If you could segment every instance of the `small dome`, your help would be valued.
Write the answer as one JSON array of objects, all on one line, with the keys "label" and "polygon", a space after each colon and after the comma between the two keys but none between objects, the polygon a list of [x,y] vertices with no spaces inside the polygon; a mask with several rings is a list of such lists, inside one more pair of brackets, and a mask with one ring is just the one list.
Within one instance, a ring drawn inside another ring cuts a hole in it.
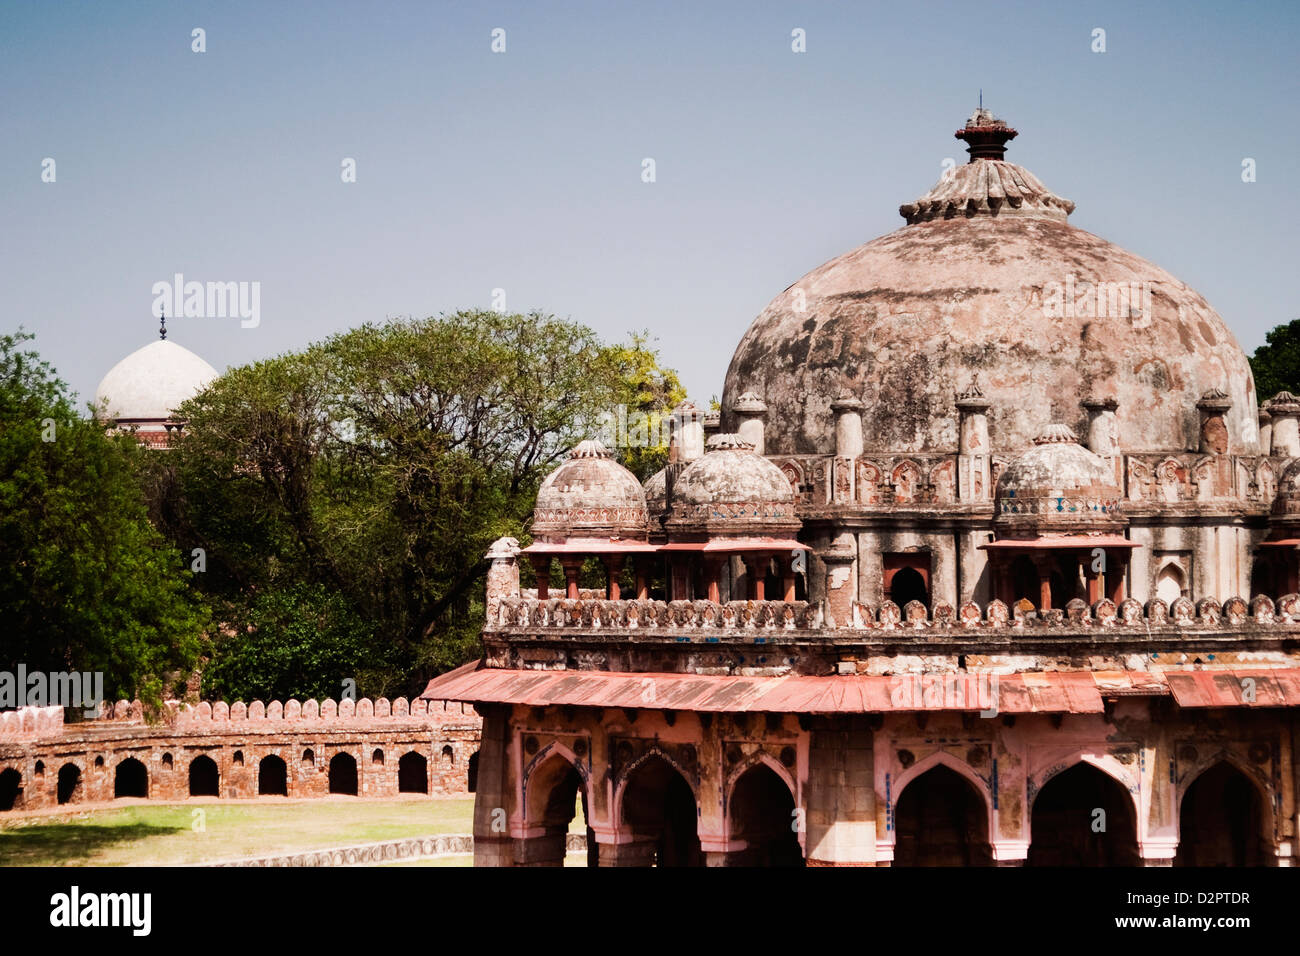
[{"label": "small dome", "polygon": [[643,487],[649,514],[656,517],[667,508],[667,469],[665,468],[657,472],[647,480]]},{"label": "small dome", "polygon": [[647,516],[646,496],[640,483],[629,470],[614,460],[610,452],[597,440],[586,440],[570,451],[566,461],[544,479],[537,494],[533,530],[536,535],[549,539],[572,537],[628,537],[645,540]]},{"label": "small dome", "polygon": [[672,514],[667,523],[670,531],[704,530],[711,532],[746,534],[788,533],[797,530],[801,523],[795,514],[794,497],[788,480],[782,471],[766,458],[755,453],[754,445],[733,432],[710,437],[704,455],[686,467],[675,480],[671,504]]},{"label": "small dome", "polygon": [[1104,459],[1079,445],[1074,432],[1065,424],[1051,424],[1040,432],[1031,449],[1012,461],[998,479],[996,520],[1000,525],[1038,530],[1047,527],[1083,530],[1110,530],[1122,524],[1119,509],[1121,495],[1112,466]]},{"label": "small dome", "polygon": [[103,378],[96,389],[96,405],[105,409],[108,417],[115,420],[134,422],[163,422],[171,417],[174,410],[209,384],[219,374],[211,365],[189,350],[170,341],[160,340],[140,348],[116,364]]}]

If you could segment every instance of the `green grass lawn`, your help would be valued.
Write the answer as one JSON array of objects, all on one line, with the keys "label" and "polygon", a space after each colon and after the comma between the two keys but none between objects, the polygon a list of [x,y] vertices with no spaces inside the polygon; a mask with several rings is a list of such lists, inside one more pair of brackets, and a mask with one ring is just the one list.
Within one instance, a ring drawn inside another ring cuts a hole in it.
[{"label": "green grass lawn", "polygon": [[[136,801],[77,812],[21,817],[0,817],[0,866],[71,866],[168,865],[212,862],[447,833],[473,833],[473,796],[378,801],[341,797],[304,800],[261,798],[255,801],[197,800],[179,804],[158,804]],[[411,861],[415,865],[471,866],[473,858],[460,855]],[[570,829],[581,833],[584,827],[579,803]]]},{"label": "green grass lawn", "polygon": [[210,801],[169,804],[138,803],[83,812],[0,821],[0,866],[125,865],[167,865],[208,862],[443,833],[472,833],[473,796],[415,800],[376,801],[341,798],[304,800]]}]

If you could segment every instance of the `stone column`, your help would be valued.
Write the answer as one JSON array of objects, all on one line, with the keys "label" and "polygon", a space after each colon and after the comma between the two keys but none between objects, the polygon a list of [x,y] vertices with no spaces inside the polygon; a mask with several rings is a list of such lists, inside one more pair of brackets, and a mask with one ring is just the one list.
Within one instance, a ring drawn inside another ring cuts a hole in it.
[{"label": "stone column", "polygon": [[1265,405],[1261,405],[1258,414],[1259,440],[1260,453],[1266,456],[1271,454],[1272,422],[1271,416]]},{"label": "stone column", "polygon": [[499,621],[499,613],[500,603],[503,598],[518,597],[520,592],[519,570],[517,557],[520,552],[518,541],[512,537],[502,537],[493,542],[485,556],[490,562],[486,580],[486,615],[488,625],[495,626]]},{"label": "stone column", "polygon": [[483,718],[481,731],[474,811],[474,866],[513,866],[513,844],[507,822],[513,810],[514,782],[510,779],[508,755],[510,707],[498,704],[478,704],[475,708]]},{"label": "stone column", "polygon": [[537,593],[539,601],[549,599],[549,584],[551,560],[549,555],[530,555],[530,562],[533,568],[537,584]]},{"label": "stone column", "polygon": [[978,386],[977,377],[974,377],[969,387],[958,395],[956,405],[959,413],[958,486],[959,501],[968,502],[991,500],[993,493],[991,486],[991,463],[987,413],[991,406]]},{"label": "stone column", "polygon": [[860,601],[878,606],[883,602],[883,560],[879,533],[872,530],[863,530],[858,533],[858,592]]},{"label": "stone column", "polygon": [[583,556],[565,555],[560,558],[566,579],[566,597],[571,600],[579,598],[579,576],[583,562]]},{"label": "stone column", "polygon": [[670,462],[687,463],[694,461],[704,454],[704,415],[691,401],[683,401],[673,410],[671,422],[671,433],[669,456]]},{"label": "stone column", "polygon": [[872,866],[876,861],[876,806],[874,780],[873,735],[865,717],[855,716],[826,720],[824,727],[811,731],[805,819],[805,856],[809,865]]},{"label": "stone column", "polygon": [[754,445],[755,452],[760,455],[765,454],[764,437],[765,426],[764,421],[768,409],[765,402],[754,392],[746,391],[733,402],[732,407],[737,423],[737,432],[743,440]]},{"label": "stone column", "polygon": [[1113,467],[1118,487],[1123,487],[1122,462],[1122,454],[1119,445],[1118,421],[1116,414],[1118,403],[1114,398],[1094,397],[1083,401],[1082,404],[1088,416],[1088,429],[1086,447],[1091,451],[1106,460]]},{"label": "stone column", "polygon": [[837,458],[854,460],[862,455],[864,446],[863,438],[862,417],[863,402],[849,393],[843,393],[830,404],[835,420],[835,453]]},{"label": "stone column", "polygon": [[1200,420],[1200,438],[1199,451],[1205,454],[1222,455],[1227,453],[1229,448],[1229,433],[1226,423],[1226,413],[1232,406],[1231,400],[1225,392],[1217,388],[1206,391],[1197,403]]},{"label": "stone column", "polygon": [[1288,392],[1280,392],[1266,404],[1272,420],[1271,453],[1276,456],[1287,457],[1300,457],[1300,399]]},{"label": "stone column", "polygon": [[830,547],[820,551],[820,557],[826,568],[825,588],[827,626],[846,626],[852,623],[852,603],[858,597],[853,572],[857,554],[851,533],[847,532],[836,536]]},{"label": "stone column", "polygon": [[615,601],[620,600],[620,590],[619,577],[624,561],[624,555],[607,555],[603,560],[606,571],[606,596],[608,600]]}]

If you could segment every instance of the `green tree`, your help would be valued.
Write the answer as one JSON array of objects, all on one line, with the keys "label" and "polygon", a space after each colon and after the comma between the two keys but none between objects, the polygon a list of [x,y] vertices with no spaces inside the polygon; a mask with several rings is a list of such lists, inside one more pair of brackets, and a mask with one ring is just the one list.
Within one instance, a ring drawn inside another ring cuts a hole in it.
[{"label": "green tree", "polygon": [[[607,352],[616,370],[616,400],[625,410],[625,420],[638,416],[643,428],[638,429],[637,442],[621,444],[615,449],[621,462],[643,482],[666,465],[668,459],[667,424],[674,408],[687,398],[687,394],[675,371],[662,366],[659,351],[650,347],[651,338],[647,330],[630,334],[628,343],[611,346]],[[649,439],[644,445],[641,438]]]},{"label": "green tree", "polygon": [[31,671],[100,671],[107,695],[160,703],[169,676],[187,676],[196,660],[208,611],[192,587],[181,557],[149,523],[144,493],[137,472],[143,452],[129,435],[110,436],[95,421],[78,417],[65,386],[36,352],[21,348],[31,334],[0,335],[0,666],[12,672],[20,662]]},{"label": "green tree", "polygon": [[1255,383],[1257,398],[1261,403],[1284,390],[1300,395],[1300,319],[1276,327],[1266,334],[1266,343],[1258,348],[1250,359],[1250,363]]},{"label": "green tree", "polygon": [[[209,573],[202,580],[229,619],[265,631],[299,631],[289,616],[297,606],[304,625],[320,617],[316,602],[277,602],[275,616],[258,610],[273,592],[304,594],[303,588],[326,588],[342,602],[329,606],[330,620],[360,620],[383,651],[357,690],[368,694],[413,692],[431,675],[476,655],[487,545],[501,535],[525,536],[539,481],[577,441],[594,433],[601,413],[664,382],[675,389],[676,376],[647,361],[644,346],[606,347],[587,327],[540,313],[508,315],[485,311],[465,311],[433,318],[364,325],[298,352],[228,372],[179,411],[188,421],[182,440],[152,480],[155,487],[172,490],[173,503],[157,511],[180,546],[207,548]],[[215,642],[208,672],[220,675],[222,691],[251,687],[269,651],[225,638]],[[335,667],[336,658],[324,653],[307,655],[321,667]],[[352,673],[317,674],[330,689]],[[231,655],[249,658],[239,667],[221,660]]]}]

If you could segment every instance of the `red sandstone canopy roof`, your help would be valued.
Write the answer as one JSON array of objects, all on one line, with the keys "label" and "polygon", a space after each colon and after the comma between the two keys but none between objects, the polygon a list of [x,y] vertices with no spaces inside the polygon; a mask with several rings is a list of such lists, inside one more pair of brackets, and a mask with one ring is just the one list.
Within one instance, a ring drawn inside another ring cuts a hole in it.
[{"label": "red sandstone canopy roof", "polygon": [[475,661],[432,680],[421,697],[429,700],[545,706],[558,705],[711,712],[773,712],[820,714],[907,711],[980,711],[995,708],[998,713],[1102,713],[1104,697],[1171,695],[1183,707],[1300,707],[1300,669],[1239,669],[1215,671],[1125,671],[1049,672],[995,675],[971,673],[879,676],[856,675],[767,677],[586,671],[540,671],[485,668]]},{"label": "red sandstone canopy roof", "polygon": [[[772,712],[822,714],[944,710],[965,711],[996,709],[998,713],[1101,713],[1105,697],[1173,695],[1184,706],[1300,706],[1300,670],[1249,669],[1196,672],[1095,671],[1091,672],[1051,672],[996,675],[971,673],[881,676],[856,675],[763,677],[586,671],[541,671],[486,668],[476,661],[432,680],[422,695],[423,699],[536,706],[582,706],[711,712]],[[1255,703],[1242,699],[1243,678],[1255,680]]]}]

